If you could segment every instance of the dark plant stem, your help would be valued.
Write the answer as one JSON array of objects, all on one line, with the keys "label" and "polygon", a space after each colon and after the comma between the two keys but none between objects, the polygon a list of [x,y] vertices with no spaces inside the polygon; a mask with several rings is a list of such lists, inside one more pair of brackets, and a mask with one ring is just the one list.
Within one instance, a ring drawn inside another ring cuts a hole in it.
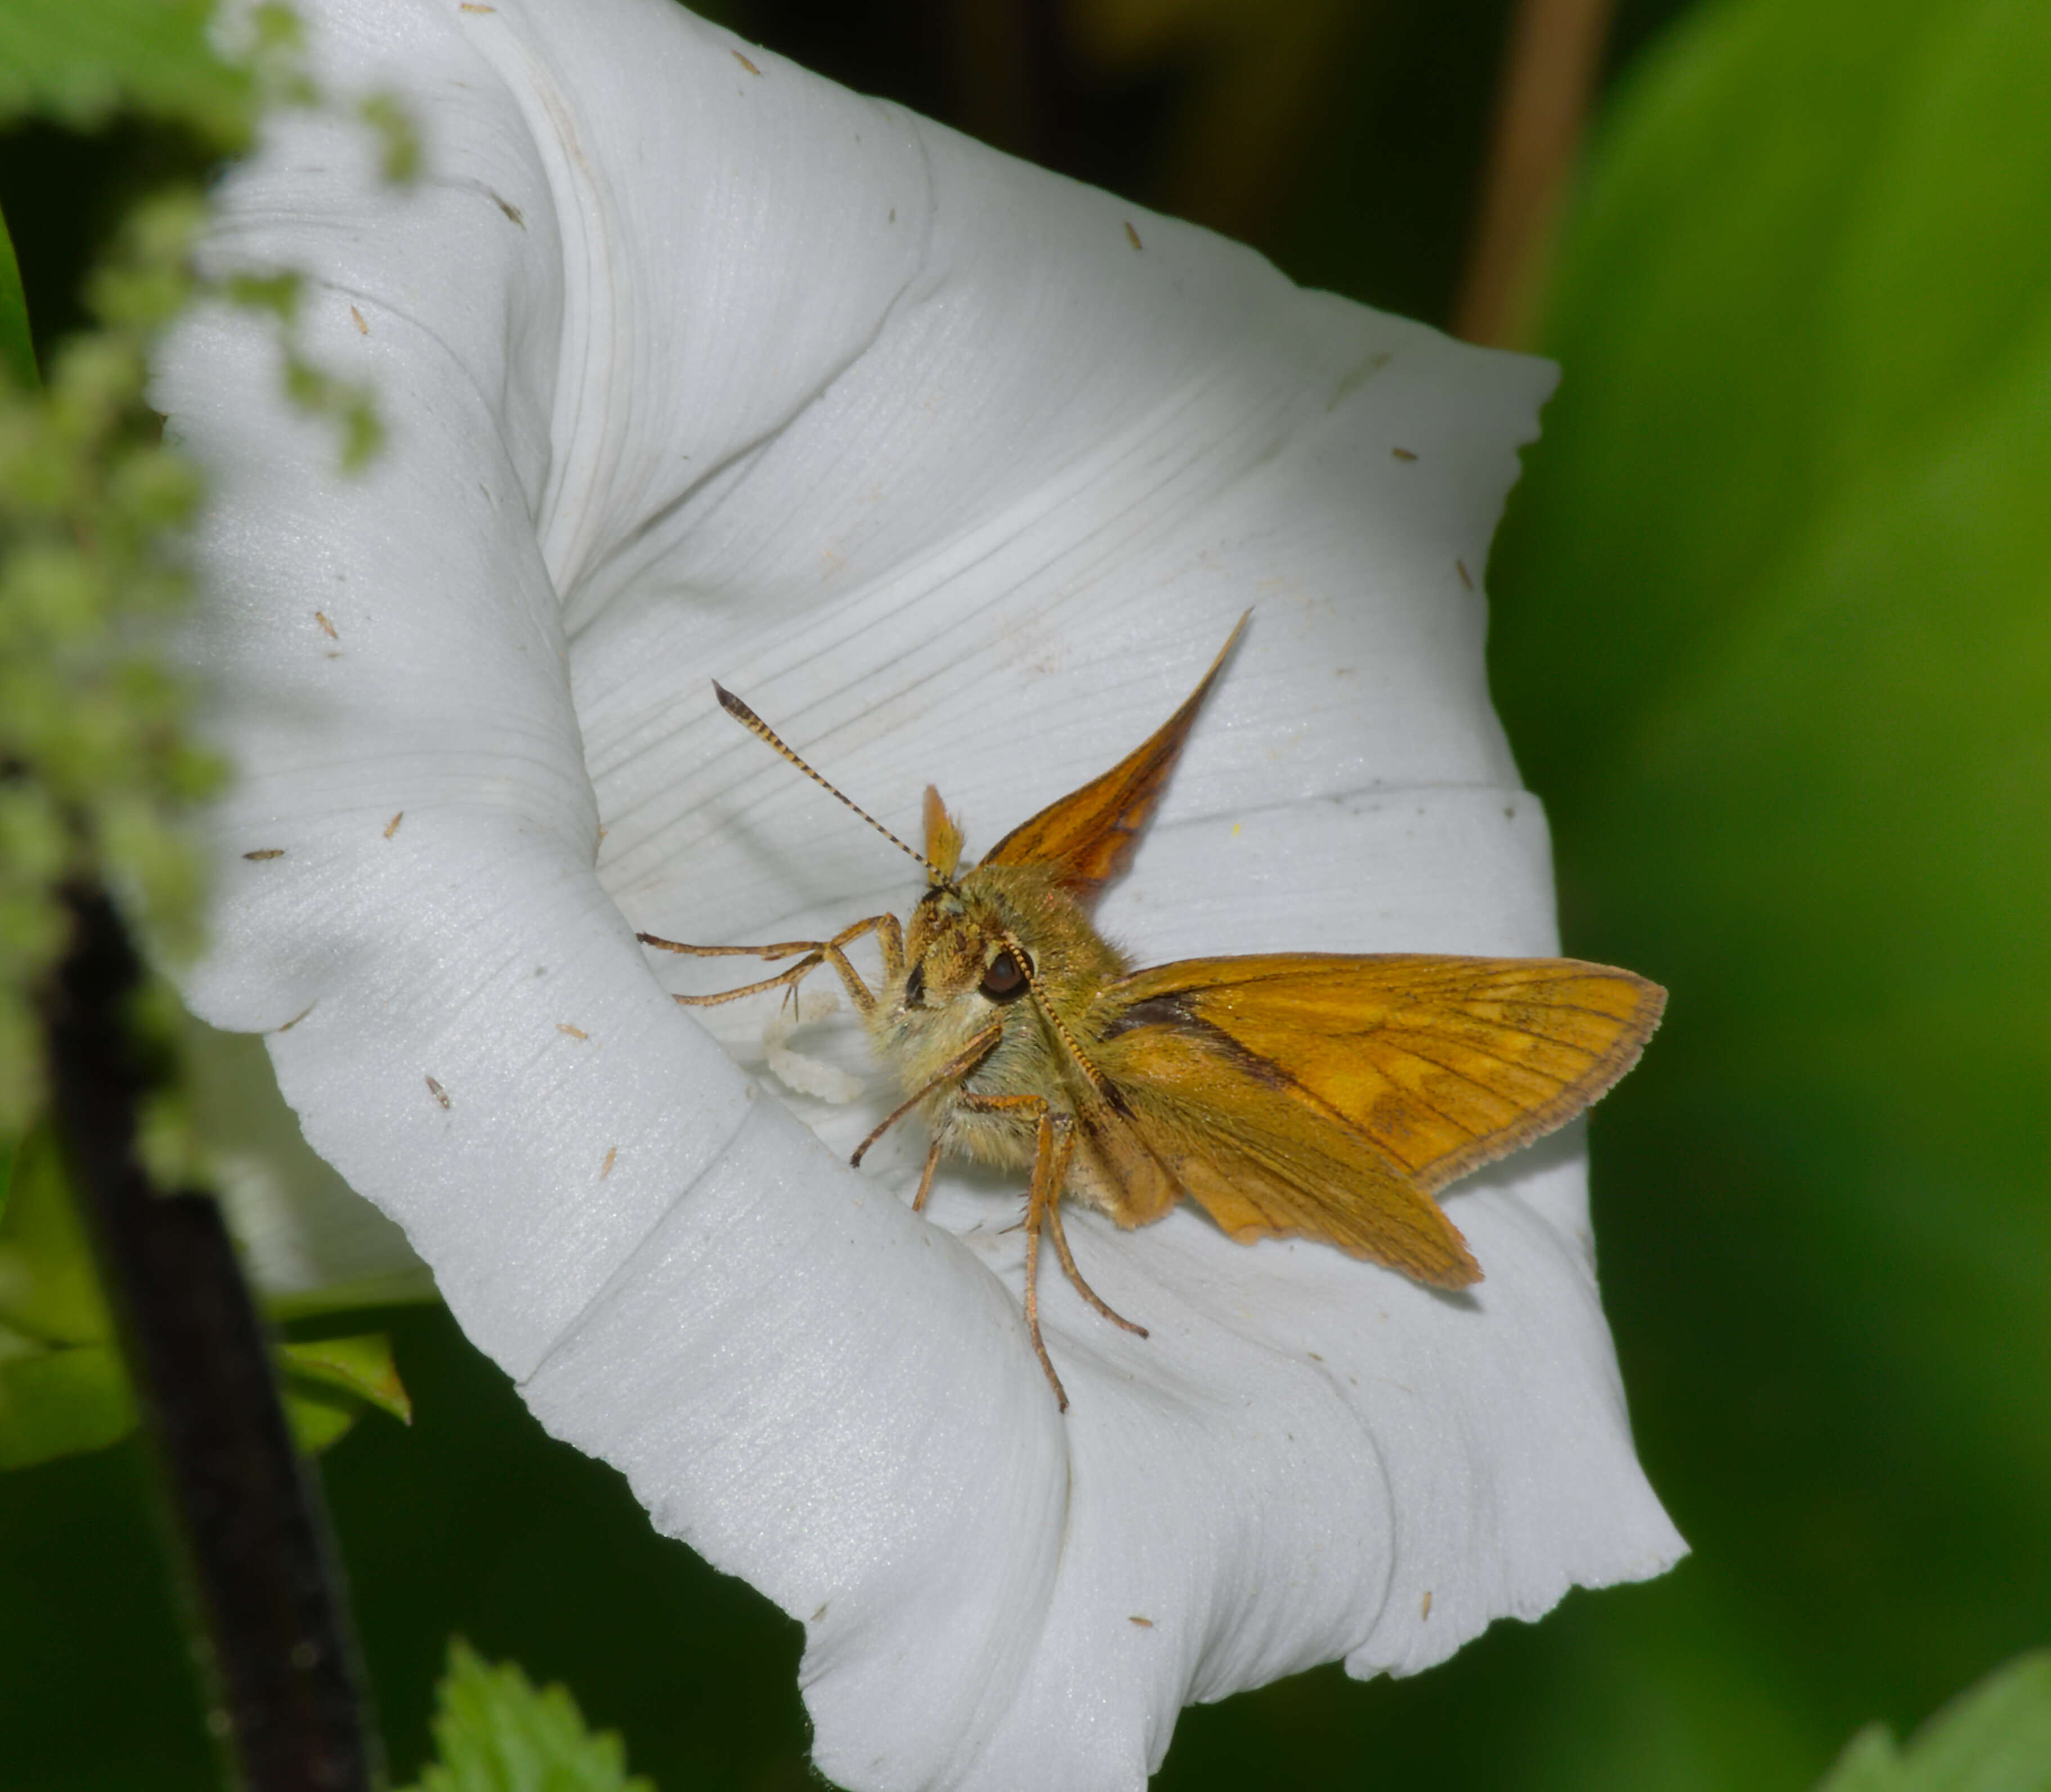
[{"label": "dark plant stem", "polygon": [[147,1087],[127,1011],[140,980],[139,964],[113,904],[97,887],[74,884],[65,893],[74,932],[45,1004],[54,1107],[80,1200],[93,1224],[109,1300],[120,1319],[130,1372],[158,1462],[214,1686],[210,1720],[248,1792],[365,1792],[381,1778],[315,1483],[294,1446],[273,1379],[268,1340],[240,1274],[216,1202],[204,1193],[158,1194],[136,1156],[138,1103]]}]

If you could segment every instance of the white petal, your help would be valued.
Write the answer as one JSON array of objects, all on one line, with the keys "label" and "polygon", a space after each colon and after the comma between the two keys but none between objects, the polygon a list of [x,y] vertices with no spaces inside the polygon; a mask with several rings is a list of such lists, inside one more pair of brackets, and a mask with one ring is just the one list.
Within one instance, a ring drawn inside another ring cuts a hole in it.
[{"label": "white petal", "polygon": [[330,1165],[307,1147],[291,1111],[281,1100],[265,1052],[256,1038],[217,1031],[187,1017],[178,1040],[196,1126],[207,1148],[206,1175],[221,1199],[249,1277],[274,1307],[296,1313],[433,1298],[432,1279],[393,1224],[349,1187]]},{"label": "white petal", "polygon": [[[213,470],[207,656],[243,779],[221,814],[221,911],[196,1000],[217,1024],[268,1032],[281,1083],[316,1148],[404,1227],[468,1332],[514,1375],[545,1423],[626,1470],[658,1522],[808,1622],[805,1685],[822,1769],[850,1786],[1139,1785],[1183,1704],[1341,1654],[1357,1672],[1424,1666],[1499,1615],[1542,1611],[1565,1587],[1656,1572],[1681,1547],[1637,1471],[1590,1266],[1578,1149],[1557,1139],[1448,1198],[1489,1275],[1472,1298],[1444,1297],[1312,1244],[1236,1247],[1187,1211],[1132,1235],[1079,1218],[1076,1246],[1099,1288],[1154,1335],[1118,1333],[1049,1275],[1048,1334],[1075,1403],[1059,1418],[1023,1335],[1015,1186],[948,1175],[927,1224],[904,1206],[901,1156],[854,1174],[835,1154],[889,1105],[881,1077],[850,1107],[772,1098],[660,986],[633,930],[706,940],[788,936],[904,902],[911,867],[715,709],[716,674],[900,832],[935,777],[983,842],[1131,747],[1179,701],[1244,607],[1256,614],[1108,923],[1146,957],[1268,947],[1543,951],[1553,944],[1545,833],[1486,703],[1479,572],[1549,371],[1290,287],[1247,251],[997,158],[934,126],[838,91],[652,0],[471,8],[337,1],[314,29],[332,87],[397,86],[420,110],[430,178],[408,195],[380,185],[363,143],[324,116],[290,117],[227,192],[216,258],[308,269],[310,342],[326,365],[380,384],[390,445],[364,479],[338,478],[323,429],[285,410],[263,330],[224,312],[193,320],[170,355],[159,398]],[[752,1062],[762,1021],[718,1010],[719,1033]],[[845,1053],[846,1019],[800,1033],[797,1050]]]}]

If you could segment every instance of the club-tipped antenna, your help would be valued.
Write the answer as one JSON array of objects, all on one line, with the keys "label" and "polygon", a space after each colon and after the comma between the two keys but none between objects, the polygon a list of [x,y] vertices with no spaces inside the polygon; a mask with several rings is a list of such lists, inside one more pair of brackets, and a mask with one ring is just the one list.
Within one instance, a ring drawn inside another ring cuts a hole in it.
[{"label": "club-tipped antenna", "polygon": [[952,879],[945,876],[924,854],[916,850],[821,775],[784,742],[745,702],[714,681],[713,685],[721,708],[791,764],[924,867],[934,882],[952,888]]}]

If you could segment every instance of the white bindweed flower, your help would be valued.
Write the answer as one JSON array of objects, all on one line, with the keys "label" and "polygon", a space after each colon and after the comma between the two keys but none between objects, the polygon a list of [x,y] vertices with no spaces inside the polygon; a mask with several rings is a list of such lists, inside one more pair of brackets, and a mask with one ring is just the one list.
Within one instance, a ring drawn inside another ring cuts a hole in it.
[{"label": "white bindweed flower", "polygon": [[[267,1034],[281,1087],[319,1153],[404,1228],[459,1320],[553,1431],[624,1470],[658,1525],[801,1618],[818,1765],[850,1787],[1135,1787],[1163,1755],[1178,1708],[1338,1657],[1357,1675],[1427,1667],[1501,1616],[1536,1617],[1567,1590],[1656,1574],[1683,1548],[1638,1467],[1593,1276],[1578,1134],[1556,1135],[1446,1197],[1487,1279],[1454,1298],[1313,1243],[1235,1244],[1191,1208],[1131,1234],[1078,1212],[1070,1234],[1094,1286],[1152,1336],[1128,1337],[1043,1278],[1047,1340],[1074,1404],[1059,1415],[1022,1323],[1021,1181],[947,1168],[926,1218],[908,1210],[920,1141],[850,1171],[846,1151],[896,1099],[838,1013],[678,1009],[667,990],[718,978],[636,944],[636,929],[705,943],[807,937],[913,899],[918,872],[714,706],[716,675],[858,800],[908,832],[928,779],[967,819],[971,853],[1133,747],[1183,697],[1244,608],[1254,615],[1135,864],[1100,917],[1139,959],[1278,948],[1544,954],[1555,948],[1546,834],[1486,701],[1479,572],[1552,371],[1291,286],[1248,251],[1000,157],[893,107],[854,97],[656,0],[327,0],[309,25],[329,111],[282,115],[221,193],[213,264],[305,271],[304,342],[327,369],[375,385],[389,439],[365,475],[339,474],[332,433],[281,398],[278,348],[259,319],[220,310],[189,319],[165,360],[158,400],[210,471],[204,656],[240,781],[221,812],[215,944],[192,996],[215,1025]],[[393,189],[341,101],[373,89],[400,95],[423,133],[424,178]]]}]

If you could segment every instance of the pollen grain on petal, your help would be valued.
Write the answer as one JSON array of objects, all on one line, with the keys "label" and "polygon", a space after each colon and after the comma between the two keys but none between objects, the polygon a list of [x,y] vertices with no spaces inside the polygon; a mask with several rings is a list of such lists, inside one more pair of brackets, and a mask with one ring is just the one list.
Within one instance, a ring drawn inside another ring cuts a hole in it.
[{"label": "pollen grain on petal", "polygon": [[330,640],[339,640],[338,634],[330,619],[322,612],[317,610],[313,614],[317,623]]},{"label": "pollen grain on petal", "polygon": [[278,848],[265,848],[245,852],[241,855],[245,860],[255,862],[266,861],[279,858],[285,855],[285,849]]},{"label": "pollen grain on petal", "polygon": [[615,1166],[618,1154],[617,1145],[607,1148],[600,1173],[600,1179],[603,1180],[608,1177]]},{"label": "pollen grain on petal", "polygon": [[1420,458],[1416,451],[1401,447],[1392,447],[1391,452],[1393,458],[1401,462],[1413,463]]},{"label": "pollen grain on petal", "polygon": [[401,810],[395,813],[384,830],[382,837],[388,841],[393,838],[398,830],[404,818],[404,810]]},{"label": "pollen grain on petal", "polygon": [[1133,250],[1143,252],[1143,244],[1135,227],[1129,220],[1124,224],[1125,232]]},{"label": "pollen grain on petal", "polygon": [[1137,1614],[1128,1616],[1128,1621],[1131,1625],[1143,1629],[1151,1629],[1154,1627],[1153,1619]]},{"label": "pollen grain on petal", "polygon": [[358,307],[352,304],[350,307],[350,314],[361,334],[368,337],[370,333],[366,322]]},{"label": "pollen grain on petal", "polygon": [[451,1106],[451,1099],[441,1084],[430,1074],[424,1077],[425,1083],[432,1097],[444,1111],[449,1110]]},{"label": "pollen grain on petal", "polygon": [[586,1031],[572,1023],[557,1022],[557,1028],[559,1032],[577,1040],[586,1040],[590,1037]]},{"label": "pollen grain on petal", "polygon": [[750,75],[760,77],[763,71],[745,55],[736,49],[732,52],[733,57]]},{"label": "pollen grain on petal", "polygon": [[1463,560],[1456,559],[1454,564],[1463,587],[1471,592],[1475,588],[1472,579]]}]

